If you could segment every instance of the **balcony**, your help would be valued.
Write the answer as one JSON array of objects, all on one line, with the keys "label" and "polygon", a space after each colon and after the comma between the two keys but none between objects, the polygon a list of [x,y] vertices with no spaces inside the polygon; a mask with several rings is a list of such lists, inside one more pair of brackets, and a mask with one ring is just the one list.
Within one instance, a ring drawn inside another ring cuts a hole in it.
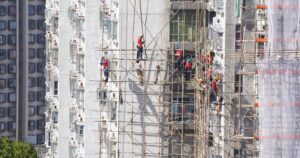
[{"label": "balcony", "polygon": [[52,102],[50,104],[50,109],[55,112],[58,112],[59,108],[59,106],[58,99],[56,98],[54,98]]},{"label": "balcony", "polygon": [[77,82],[77,89],[80,90],[84,90],[84,80],[80,79],[78,79]]},{"label": "balcony", "polygon": [[84,113],[82,109],[81,108],[78,112],[77,116],[76,117],[76,124],[79,125],[84,125]]},{"label": "balcony", "polygon": [[75,148],[79,147],[78,146],[77,140],[76,140],[75,136],[72,136],[69,141],[69,143],[70,147]]},{"label": "balcony", "polygon": [[45,98],[47,102],[52,102],[54,100],[54,96],[53,96],[52,92],[46,92],[46,94]]},{"label": "balcony", "polygon": [[69,110],[71,114],[76,114],[78,110],[78,103],[77,105],[76,100],[73,100],[75,101],[71,101],[73,102],[69,104]]}]

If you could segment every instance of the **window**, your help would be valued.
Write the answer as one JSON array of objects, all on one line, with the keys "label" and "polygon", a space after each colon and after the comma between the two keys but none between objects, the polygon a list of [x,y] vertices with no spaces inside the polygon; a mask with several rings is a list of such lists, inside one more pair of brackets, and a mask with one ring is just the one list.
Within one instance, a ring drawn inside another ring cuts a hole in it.
[{"label": "window", "polygon": [[7,38],[8,42],[6,42],[10,45],[12,45],[16,44],[16,35],[8,35],[8,40]]},{"label": "window", "polygon": [[2,49],[0,49],[0,60],[3,59],[7,58],[6,57],[6,50]]},{"label": "window", "polygon": [[28,15],[35,15],[36,10],[35,7],[36,6],[30,5],[28,7]]},{"label": "window", "polygon": [[33,106],[29,106],[28,109],[28,115],[31,116],[35,115],[35,107]]},{"label": "window", "polygon": [[0,117],[2,118],[6,116],[6,108],[0,108]]},{"label": "window", "polygon": [[28,43],[30,44],[34,44],[35,42],[35,35],[33,34],[29,34],[28,39]]},{"label": "window", "polygon": [[192,42],[195,41],[196,27],[196,15],[195,11],[190,10],[186,10],[184,11],[180,11],[175,15],[171,21],[170,28],[170,40],[173,42],[184,41],[188,41]]},{"label": "window", "polygon": [[8,87],[11,88],[15,88],[16,86],[16,79],[15,78],[12,78],[8,79]]},{"label": "window", "polygon": [[41,30],[44,30],[45,28],[45,20],[43,19],[41,20],[37,20],[37,28]]},{"label": "window", "polygon": [[112,102],[111,111],[111,120],[116,120],[117,113],[116,109],[117,111],[117,102]]},{"label": "window", "polygon": [[45,67],[44,63],[37,63],[36,66],[37,72],[42,73],[44,72],[44,67]]},{"label": "window", "polygon": [[43,34],[38,34],[37,37],[37,43],[40,44],[44,44],[45,42],[45,35]]},{"label": "window", "polygon": [[11,49],[9,50],[8,51],[8,58],[11,59],[16,59],[16,50],[15,49]]},{"label": "window", "polygon": [[14,64],[9,64],[8,67],[8,73],[16,73],[16,65]]},{"label": "window", "polygon": [[44,115],[45,113],[45,106],[39,105],[41,106],[37,106],[37,115]]},{"label": "window", "polygon": [[35,101],[35,92],[29,92],[28,95],[28,99],[30,102]]},{"label": "window", "polygon": [[16,93],[9,93],[9,97],[8,98],[9,102],[16,102]]},{"label": "window", "polygon": [[4,79],[0,79],[0,89],[2,89],[6,88],[6,80]]},{"label": "window", "polygon": [[29,63],[29,67],[28,72],[30,73],[34,73],[35,71],[35,64],[33,63]]},{"label": "window", "polygon": [[6,65],[2,65],[4,64],[0,65],[0,74],[5,74],[6,70]]},{"label": "window", "polygon": [[16,129],[16,123],[14,122],[7,122],[8,130],[9,131],[15,131]]},{"label": "window", "polygon": [[33,120],[29,120],[28,123],[28,129],[30,130],[34,130],[35,128],[35,121]]},{"label": "window", "polygon": [[30,30],[34,30],[36,26],[36,24],[35,20],[29,20],[28,26]]},{"label": "window", "polygon": [[78,128],[79,132],[79,135],[82,136],[83,136],[84,130],[84,126],[80,125]]},{"label": "window", "polygon": [[0,24],[0,31],[4,31],[6,28],[6,21],[2,21],[1,19]]},{"label": "window", "polygon": [[12,107],[9,107],[8,110],[8,117],[15,117],[16,115],[16,108]]},{"label": "window", "polygon": [[6,94],[2,93],[0,93],[0,103],[2,103],[6,102]]},{"label": "window", "polygon": [[53,123],[58,123],[58,112],[53,112],[52,119],[53,119]]},{"label": "window", "polygon": [[4,132],[5,130],[5,122],[0,122],[0,132]]},{"label": "window", "polygon": [[14,20],[10,20],[8,23],[8,29],[11,30],[16,30],[16,21]]},{"label": "window", "polygon": [[35,57],[35,49],[33,48],[29,48],[28,51],[28,57],[31,59]]},{"label": "window", "polygon": [[54,95],[58,95],[58,81],[54,81]]},{"label": "window", "polygon": [[35,80],[36,82],[35,78],[31,77],[30,77],[28,81],[28,86],[30,87],[34,87],[36,83]]},{"label": "window", "polygon": [[4,35],[0,35],[0,45],[5,45],[6,43],[6,36]]},{"label": "window", "polygon": [[44,48],[40,48],[38,49],[37,50],[37,57],[39,58],[43,58],[41,59],[45,58],[45,52],[44,54],[45,50]]},{"label": "window", "polygon": [[0,6],[0,16],[5,16],[6,14],[6,7],[4,6]]},{"label": "window", "polygon": [[37,86],[40,87],[44,87],[45,85],[45,78],[43,77],[38,77],[37,80]]},{"label": "window", "polygon": [[44,91],[41,91],[37,92],[37,100],[40,101],[44,101],[45,99],[45,92]]},{"label": "window", "polygon": [[37,120],[37,129],[43,129],[45,125],[45,121],[43,120]]},{"label": "window", "polygon": [[16,14],[16,7],[14,6],[9,6],[8,9],[8,15],[11,16],[15,16]]},{"label": "window", "polygon": [[45,142],[45,135],[43,134],[37,134],[37,144],[44,144]]},{"label": "window", "polygon": [[38,5],[37,8],[37,14],[40,15],[44,15],[44,11],[45,9],[44,5]]}]

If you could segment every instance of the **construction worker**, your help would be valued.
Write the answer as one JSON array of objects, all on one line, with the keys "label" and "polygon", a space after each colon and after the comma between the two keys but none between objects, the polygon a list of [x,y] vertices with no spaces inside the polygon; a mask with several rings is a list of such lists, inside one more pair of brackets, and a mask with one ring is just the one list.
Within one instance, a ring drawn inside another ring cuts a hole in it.
[{"label": "construction worker", "polygon": [[176,67],[178,71],[181,71],[182,67],[183,57],[183,51],[179,49],[178,49],[175,54],[176,63]]},{"label": "construction worker", "polygon": [[141,59],[142,61],[143,47],[143,43],[144,45],[145,41],[143,41],[143,35],[141,35],[140,37],[139,35],[137,49],[138,49],[137,52],[137,57],[136,61],[138,64]]},{"label": "construction worker", "polygon": [[159,75],[160,73],[160,69],[161,71],[160,65],[157,65],[156,68],[155,75],[155,79],[154,84],[157,84]]},{"label": "construction worker", "polygon": [[190,78],[191,73],[193,65],[192,60],[191,62],[191,57],[189,56],[188,55],[185,59],[184,64],[185,76],[185,80],[189,80]]},{"label": "construction worker", "polygon": [[103,81],[108,82],[109,74],[109,60],[104,58],[103,56],[100,64],[102,66],[103,66],[105,80]]},{"label": "construction worker", "polygon": [[138,69],[136,69],[137,74],[139,77],[140,83],[143,87],[144,81],[144,74],[143,69],[141,64],[140,64]]}]

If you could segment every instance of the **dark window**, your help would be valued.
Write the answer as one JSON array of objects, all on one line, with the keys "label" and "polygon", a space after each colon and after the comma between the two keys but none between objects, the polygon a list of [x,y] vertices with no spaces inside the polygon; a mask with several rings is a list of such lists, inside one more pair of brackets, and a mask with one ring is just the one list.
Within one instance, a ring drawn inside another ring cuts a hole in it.
[{"label": "dark window", "polygon": [[16,115],[16,108],[12,107],[9,107],[8,110],[8,117],[15,117]]},{"label": "dark window", "polygon": [[16,93],[9,93],[8,100],[10,102],[16,102]]},{"label": "dark window", "polygon": [[5,123],[6,122],[0,122],[0,132],[4,132],[5,130],[5,126],[6,128]]},{"label": "dark window", "polygon": [[14,122],[7,122],[8,131],[15,131],[16,129],[16,123]]},{"label": "dark window", "polygon": [[10,20],[8,23],[8,29],[11,30],[16,30],[16,21],[14,20]]},{"label": "dark window", "polygon": [[16,7],[14,6],[9,6],[8,9],[8,15],[11,16],[15,16],[16,14]]},{"label": "dark window", "polygon": [[40,15],[44,15],[45,6],[43,5],[38,5],[37,8],[37,14]]},{"label": "dark window", "polygon": [[38,34],[36,38],[37,38],[37,43],[40,44],[45,44],[45,35],[43,34]]},{"label": "dark window", "polygon": [[37,129],[44,129],[45,123],[45,121],[43,120],[37,120]]},{"label": "dark window", "polygon": [[45,49],[44,48],[40,48],[38,49],[37,50],[37,57],[40,58],[45,58]]},{"label": "dark window", "polygon": [[6,102],[6,94],[4,93],[0,93],[0,103],[2,103]]},{"label": "dark window", "polygon": [[44,101],[45,99],[45,92],[44,91],[41,91],[37,92],[37,100],[40,101]]},{"label": "dark window", "polygon": [[45,66],[44,63],[37,63],[36,66],[37,72],[41,73],[45,72],[44,71]]},{"label": "dark window", "polygon": [[29,120],[28,123],[28,129],[30,130],[34,130],[35,128],[35,121],[33,120]]},{"label": "dark window", "polygon": [[30,30],[34,30],[36,26],[35,20],[29,20],[28,26]]},{"label": "dark window", "polygon": [[2,118],[6,116],[6,108],[0,108],[0,117]]},{"label": "dark window", "polygon": [[15,49],[11,49],[9,50],[8,51],[8,58],[11,59],[16,59],[16,50]]},{"label": "dark window", "polygon": [[45,113],[45,106],[39,105],[41,106],[37,106],[37,115],[44,115]]},{"label": "dark window", "polygon": [[0,35],[0,45],[5,45],[6,43],[6,36],[4,35]]},{"label": "dark window", "polygon": [[4,6],[0,6],[0,16],[5,16],[6,14],[6,7]]},{"label": "dark window", "polygon": [[28,51],[28,57],[32,59],[33,58],[35,58],[35,49],[33,48],[29,48]]},{"label": "dark window", "polygon": [[35,71],[35,64],[33,63],[29,63],[29,67],[28,72],[30,73],[34,73]]},{"label": "dark window", "polygon": [[45,135],[43,134],[37,134],[37,144],[44,144],[45,142]]},{"label": "dark window", "polygon": [[38,77],[37,80],[37,86],[40,87],[44,87],[45,85],[45,78],[43,77]]},{"label": "dark window", "polygon": [[35,78],[31,77],[30,77],[28,81],[28,86],[30,87],[34,87],[36,82],[35,83]]},{"label": "dark window", "polygon": [[34,34],[30,34],[28,37],[28,43],[30,44],[34,44],[35,42],[35,35]]},{"label": "dark window", "polygon": [[58,81],[54,81],[54,95],[58,95]]},{"label": "dark window", "polygon": [[6,65],[0,65],[0,74],[5,74],[6,70]]},{"label": "dark window", "polygon": [[8,35],[8,43],[9,45],[13,45],[16,44],[16,35]]},{"label": "dark window", "polygon": [[15,88],[16,86],[16,79],[15,78],[12,78],[8,79],[8,87],[11,88]]},{"label": "dark window", "polygon": [[43,19],[41,20],[37,20],[37,28],[41,30],[44,30],[45,28],[45,20]]},{"label": "dark window", "polygon": [[0,49],[0,60],[3,59],[7,58],[6,57],[6,50],[2,49]]},{"label": "dark window", "polygon": [[6,88],[6,80],[4,79],[0,79],[0,89]]},{"label": "dark window", "polygon": [[16,65],[14,64],[9,64],[8,67],[8,73],[16,73]]},{"label": "dark window", "polygon": [[28,95],[28,99],[30,102],[35,101],[35,92],[29,92]]},{"label": "dark window", "polygon": [[31,5],[29,5],[28,10],[28,15],[35,15],[35,11],[36,12],[35,6]]},{"label": "dark window", "polygon": [[28,115],[31,116],[35,115],[35,107],[33,106],[29,106],[28,109]]},{"label": "dark window", "polygon": [[1,19],[0,24],[0,31],[4,31],[6,28],[6,21],[2,21]]}]

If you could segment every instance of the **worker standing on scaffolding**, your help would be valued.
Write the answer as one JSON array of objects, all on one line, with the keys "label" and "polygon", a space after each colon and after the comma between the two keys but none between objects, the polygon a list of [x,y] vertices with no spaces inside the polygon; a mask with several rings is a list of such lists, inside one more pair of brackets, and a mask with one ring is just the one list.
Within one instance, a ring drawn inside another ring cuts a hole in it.
[{"label": "worker standing on scaffolding", "polygon": [[143,47],[143,43],[144,45],[145,41],[143,41],[143,35],[141,35],[140,37],[139,35],[137,49],[138,49],[137,52],[137,57],[136,61],[138,64],[141,59],[142,61]]},{"label": "worker standing on scaffolding", "polygon": [[191,57],[189,56],[187,56],[184,62],[185,77],[186,82],[187,81],[190,80],[192,70],[193,64],[191,60]]},{"label": "worker standing on scaffolding", "polygon": [[181,71],[182,67],[183,55],[183,51],[179,49],[178,48],[175,54],[176,63],[176,67],[178,71]]},{"label": "worker standing on scaffolding", "polygon": [[103,57],[102,57],[100,65],[103,66],[105,80],[103,80],[107,83],[108,82],[109,74],[109,60]]}]

